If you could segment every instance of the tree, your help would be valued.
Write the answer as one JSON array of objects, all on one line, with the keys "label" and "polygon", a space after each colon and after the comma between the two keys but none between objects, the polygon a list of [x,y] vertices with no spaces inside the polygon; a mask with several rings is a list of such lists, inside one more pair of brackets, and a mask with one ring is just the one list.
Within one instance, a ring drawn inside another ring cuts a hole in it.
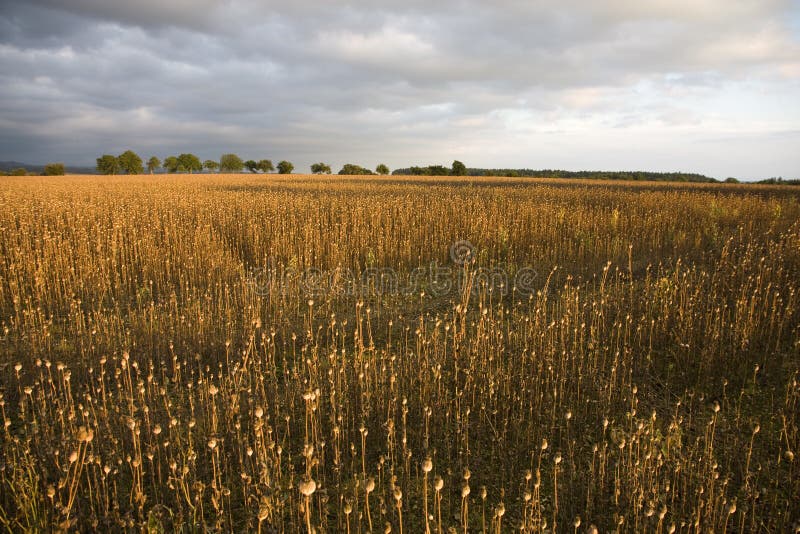
[{"label": "tree", "polygon": [[227,173],[237,173],[242,171],[244,164],[241,158],[237,155],[232,153],[224,154],[220,157],[219,168],[220,172]]},{"label": "tree", "polygon": [[220,165],[216,161],[212,160],[205,160],[203,163],[203,167],[208,170],[213,172],[214,171],[218,169]]},{"label": "tree", "polygon": [[147,169],[150,174],[153,174],[155,170],[161,167],[161,161],[155,156],[151,156],[153,157],[150,157],[147,163]]},{"label": "tree", "polygon": [[316,163],[311,165],[311,169],[312,173],[317,174],[331,174],[331,170],[330,166],[324,163],[320,162],[321,163]]},{"label": "tree", "polygon": [[120,173],[120,164],[117,157],[107,154],[102,156],[96,160],[97,164],[97,170],[100,174],[109,175],[114,175]]},{"label": "tree", "polygon": [[180,164],[177,157],[173,156],[169,156],[164,159],[163,166],[168,173],[174,173],[178,172]]},{"label": "tree", "polygon": [[65,175],[65,165],[62,163],[50,163],[44,166],[44,175],[48,176]]},{"label": "tree", "polygon": [[454,176],[465,176],[467,173],[467,169],[465,165],[460,161],[457,160],[453,161],[451,174]]},{"label": "tree", "polygon": [[370,175],[375,174],[370,170],[355,164],[348,163],[344,165],[338,174],[341,175]]},{"label": "tree", "polygon": [[257,168],[265,173],[266,173],[270,172],[274,170],[274,167],[272,161],[268,159],[261,159],[257,164]]},{"label": "tree", "polygon": [[436,176],[446,176],[450,174],[450,170],[444,166],[440,165],[432,165],[428,167],[428,171],[429,175]]},{"label": "tree", "polygon": [[189,153],[182,153],[177,158],[179,165],[183,167],[186,171],[190,173],[202,171],[203,166],[199,159],[196,155]]},{"label": "tree", "polygon": [[384,164],[379,164],[376,168],[376,172],[381,175],[388,175],[390,171],[388,167]]},{"label": "tree", "polygon": [[282,161],[278,163],[277,168],[279,173],[282,174],[289,174],[293,171],[294,167],[293,164],[285,160],[282,160]]},{"label": "tree", "polygon": [[244,162],[244,167],[245,167],[252,173],[256,173],[258,170],[258,163],[254,160],[248,160]]},{"label": "tree", "polygon": [[8,172],[12,176],[25,176],[28,174],[27,169],[23,168],[15,168]]},{"label": "tree", "polygon": [[128,150],[119,155],[117,159],[121,170],[122,171],[128,174],[140,174],[144,172],[143,164],[141,159],[134,151]]}]

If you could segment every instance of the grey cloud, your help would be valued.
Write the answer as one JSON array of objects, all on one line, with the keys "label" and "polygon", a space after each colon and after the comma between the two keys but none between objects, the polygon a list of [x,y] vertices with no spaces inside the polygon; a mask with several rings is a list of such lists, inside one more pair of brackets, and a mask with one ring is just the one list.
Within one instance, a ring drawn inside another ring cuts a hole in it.
[{"label": "grey cloud", "polygon": [[[467,163],[499,167],[527,153],[532,139],[555,151],[562,145],[542,142],[544,132],[581,131],[594,128],[631,129],[644,124],[680,135],[680,128],[717,127],[702,106],[714,93],[751,79],[764,80],[785,94],[800,78],[798,34],[785,20],[798,11],[796,5],[784,0],[680,0],[583,2],[576,0],[422,2],[393,0],[379,3],[363,0],[345,2],[209,0],[194,1],[29,0],[0,4],[0,159],[63,159],[73,163],[90,163],[98,152],[128,148],[161,153],[192,149],[210,158],[230,149],[255,156],[301,158],[297,168],[324,157],[336,164],[349,160],[367,163],[383,154],[394,164],[415,163],[424,158],[480,157],[483,142],[485,159]],[[599,142],[583,158],[608,161]],[[762,120],[785,130],[787,117],[769,116]],[[793,107],[787,120],[797,122],[800,109]],[[627,167],[642,166],[645,160],[633,158]],[[783,158],[795,173],[797,159]]]},{"label": "grey cloud", "polygon": [[107,21],[127,26],[156,27],[169,26],[208,30],[212,29],[215,11],[224,8],[225,3],[217,0],[138,0],[134,2],[127,1],[83,0],[27,0],[31,4],[93,20]]}]

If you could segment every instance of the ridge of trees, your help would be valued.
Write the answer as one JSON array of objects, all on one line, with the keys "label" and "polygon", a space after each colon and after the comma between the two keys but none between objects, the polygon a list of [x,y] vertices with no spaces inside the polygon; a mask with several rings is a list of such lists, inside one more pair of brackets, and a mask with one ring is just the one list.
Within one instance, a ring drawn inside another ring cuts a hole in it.
[{"label": "ridge of trees", "polygon": [[[291,162],[283,160],[276,165],[269,159],[243,161],[238,155],[231,153],[223,154],[218,161],[208,159],[202,162],[195,154],[185,153],[165,157],[163,161],[156,156],[151,156],[145,163],[137,153],[130,149],[116,156],[107,153],[96,159],[96,172],[107,175],[155,173],[161,170],[167,173],[188,173],[203,172],[238,173],[246,169],[253,173],[268,173],[276,171],[282,174],[292,173],[295,167]],[[442,165],[414,166],[394,170],[391,174],[397,176],[482,176],[585,179],[641,181],[742,184],[733,176],[720,180],[697,173],[640,171],[572,171],[557,169],[467,168],[462,162],[455,160],[450,167]],[[0,175],[62,175],[68,172],[89,172],[88,168],[68,168],[62,163],[49,163],[43,166],[30,166],[13,162],[2,162],[6,167],[0,169]],[[339,170],[338,175],[387,175],[391,172],[384,163],[379,164],[374,171],[356,164],[347,163]],[[781,176],[747,183],[775,185],[800,186],[800,179],[786,179]],[[330,165],[320,162],[309,166],[313,174],[332,174]]]},{"label": "ridge of trees", "polygon": [[[238,155],[231,153],[222,154],[219,161],[208,159],[202,162],[194,153],[183,153],[177,156],[173,155],[165,157],[163,161],[156,156],[152,156],[147,160],[146,169],[151,175],[160,169],[167,173],[192,173],[205,171],[227,173],[237,173],[246,168],[252,173],[261,172],[267,173],[277,170],[270,159],[243,161]],[[128,150],[118,156],[106,154],[96,159],[96,169],[98,173],[107,175],[124,174],[140,174],[144,173],[145,166],[141,158],[133,150]],[[278,163],[278,171],[284,174],[291,173],[295,166],[290,162],[285,160]]]},{"label": "ridge of trees", "polygon": [[[714,183],[719,181],[711,177],[696,173],[671,172],[633,171],[574,171],[545,169],[541,170],[527,169],[491,169],[462,167],[462,163],[454,160],[453,166],[449,169],[443,165],[415,166],[397,169],[392,173],[393,175],[446,176],[490,176],[513,177],[552,178],[571,178],[613,180],[648,181],[689,182],[704,183]],[[729,179],[728,183],[735,183]]]}]

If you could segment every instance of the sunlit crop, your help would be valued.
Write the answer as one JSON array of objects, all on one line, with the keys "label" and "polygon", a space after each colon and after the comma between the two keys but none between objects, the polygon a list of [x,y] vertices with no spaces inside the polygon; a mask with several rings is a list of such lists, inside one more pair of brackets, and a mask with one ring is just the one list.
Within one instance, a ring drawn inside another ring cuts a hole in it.
[{"label": "sunlit crop", "polygon": [[[11,530],[200,530],[275,532],[658,532],[788,532],[800,518],[800,469],[794,457],[800,447],[800,294],[800,196],[788,189],[750,186],[639,184],[521,179],[466,179],[208,175],[204,176],[3,178],[0,204],[0,523]],[[402,287],[380,288],[362,274],[395,274]],[[455,243],[469,244],[469,256],[452,256]],[[440,268],[446,287],[423,275]]]}]

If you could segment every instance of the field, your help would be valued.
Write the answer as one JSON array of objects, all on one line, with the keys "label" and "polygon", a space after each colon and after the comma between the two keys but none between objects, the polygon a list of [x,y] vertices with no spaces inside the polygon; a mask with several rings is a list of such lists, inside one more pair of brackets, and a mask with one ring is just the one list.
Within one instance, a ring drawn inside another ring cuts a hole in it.
[{"label": "field", "polygon": [[200,175],[180,176],[1,178],[0,219],[0,523],[6,530],[344,532],[792,532],[800,520],[800,384],[800,195],[784,187],[650,184],[541,179]]}]

